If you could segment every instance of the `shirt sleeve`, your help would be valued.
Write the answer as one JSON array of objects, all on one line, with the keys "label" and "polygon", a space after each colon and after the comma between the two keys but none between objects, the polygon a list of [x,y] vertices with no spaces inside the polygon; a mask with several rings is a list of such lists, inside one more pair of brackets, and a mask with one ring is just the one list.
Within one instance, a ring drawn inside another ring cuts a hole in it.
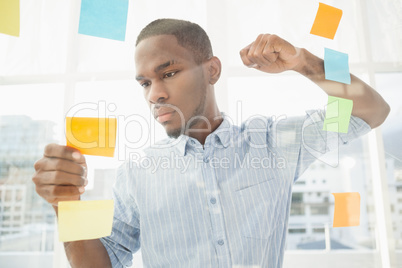
[{"label": "shirt sleeve", "polygon": [[351,116],[348,131],[347,133],[340,133],[323,130],[325,115],[325,110],[311,110],[306,112],[306,116],[299,130],[300,144],[298,158],[294,180],[296,181],[311,164],[328,152],[338,150],[339,146],[347,144],[369,132],[371,128],[365,121],[355,116]]},{"label": "shirt sleeve", "polygon": [[100,239],[107,251],[113,267],[130,267],[132,264],[132,256],[140,247],[140,227],[139,220],[140,220],[137,206],[129,192],[128,184],[129,174],[129,163],[127,162],[117,169],[117,176],[115,184],[113,188],[114,206],[114,217],[111,235]]},{"label": "shirt sleeve", "polygon": [[284,116],[277,119],[270,124],[268,133],[269,133],[268,143],[278,147],[281,151],[286,159],[289,167],[294,174],[293,180],[296,181],[313,162],[318,159],[328,164],[331,163],[324,158],[329,156],[326,153],[337,150],[342,145],[347,144],[351,141],[356,139],[367,133],[371,130],[370,126],[363,120],[355,116],[351,116],[348,131],[347,133],[340,133],[323,130],[325,115],[325,110],[308,110],[305,116],[291,117]]}]

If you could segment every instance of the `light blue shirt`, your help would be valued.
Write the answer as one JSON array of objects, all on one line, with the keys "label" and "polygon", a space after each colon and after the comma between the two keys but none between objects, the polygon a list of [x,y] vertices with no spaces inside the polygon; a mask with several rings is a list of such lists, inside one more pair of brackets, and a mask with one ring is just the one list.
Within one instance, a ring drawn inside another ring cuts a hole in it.
[{"label": "light blue shirt", "polygon": [[239,127],[232,125],[229,119],[225,118],[220,126],[207,137],[204,148],[197,140],[183,135],[176,139],[167,139],[146,150],[142,156],[137,155],[135,161],[128,161],[118,169],[116,182],[114,188],[115,210],[112,235],[101,239],[110,257],[113,267],[131,266],[132,256],[141,246],[144,267],[261,267],[282,268],[293,184],[297,179],[317,157],[370,131],[370,127],[362,120],[352,116],[347,134],[323,131],[324,111],[307,111],[305,117],[277,118],[277,120],[267,117],[252,117]]}]

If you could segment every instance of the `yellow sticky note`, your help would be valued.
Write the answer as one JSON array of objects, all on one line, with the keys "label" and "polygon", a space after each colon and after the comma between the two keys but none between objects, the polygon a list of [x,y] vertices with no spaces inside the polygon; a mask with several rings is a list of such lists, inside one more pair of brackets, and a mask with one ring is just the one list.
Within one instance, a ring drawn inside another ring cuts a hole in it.
[{"label": "yellow sticky note", "polygon": [[66,117],[66,134],[67,146],[69,146],[78,149],[82,154],[102,156],[113,157],[114,153],[116,138],[117,121],[116,118],[99,118],[77,117]]},{"label": "yellow sticky note", "polygon": [[111,235],[114,209],[113,208],[114,204],[113,200],[96,200],[94,201],[63,201],[58,203],[58,220],[59,240],[64,242],[83,240],[95,239]]},{"label": "yellow sticky note", "polygon": [[353,107],[353,101],[348,99],[341,98],[332,96],[328,96],[328,102],[326,112],[326,116],[324,121],[323,130],[328,131],[343,133],[347,133],[348,131],[351,115]]},{"label": "yellow sticky note", "polygon": [[334,39],[335,34],[339,25],[342,15],[342,10],[319,2],[319,7],[317,12],[316,17],[311,30],[310,33],[316,35],[331,39]]},{"label": "yellow sticky note", "polygon": [[360,194],[357,192],[349,192],[347,193],[332,193],[335,198],[335,205],[333,223],[333,227],[337,227],[360,226]]},{"label": "yellow sticky note", "polygon": [[0,0],[0,33],[3,33],[9,35],[15,36],[19,36],[20,32],[20,1],[18,0]]}]

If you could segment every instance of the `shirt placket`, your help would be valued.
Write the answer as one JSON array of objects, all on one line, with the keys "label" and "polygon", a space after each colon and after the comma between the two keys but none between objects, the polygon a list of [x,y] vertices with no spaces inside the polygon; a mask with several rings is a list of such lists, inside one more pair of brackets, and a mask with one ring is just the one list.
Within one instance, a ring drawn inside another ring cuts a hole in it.
[{"label": "shirt placket", "polygon": [[219,167],[219,161],[217,164],[216,161],[212,164],[211,159],[213,156],[213,146],[206,146],[203,151],[202,158],[202,164],[203,176],[205,184],[205,188],[207,197],[213,237],[213,244],[216,250],[218,261],[219,259],[219,267],[231,267],[231,261],[228,241],[225,228],[223,210],[221,205],[221,201],[219,189],[217,183],[216,173],[214,169]]}]

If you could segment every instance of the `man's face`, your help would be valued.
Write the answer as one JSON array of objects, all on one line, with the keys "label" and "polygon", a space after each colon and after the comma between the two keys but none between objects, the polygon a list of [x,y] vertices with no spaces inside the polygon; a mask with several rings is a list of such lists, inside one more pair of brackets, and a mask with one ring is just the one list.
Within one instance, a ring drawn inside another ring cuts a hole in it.
[{"label": "man's face", "polygon": [[194,120],[194,117],[204,116],[205,112],[206,98],[206,93],[208,85],[208,81],[204,74],[206,67],[202,64],[197,64],[194,60],[193,56],[190,51],[178,44],[176,38],[171,35],[159,35],[142,40],[137,46],[135,55],[136,73],[136,79],[144,89],[144,96],[156,120],[163,125],[167,133],[171,137],[177,137],[195,125],[200,120]]}]

